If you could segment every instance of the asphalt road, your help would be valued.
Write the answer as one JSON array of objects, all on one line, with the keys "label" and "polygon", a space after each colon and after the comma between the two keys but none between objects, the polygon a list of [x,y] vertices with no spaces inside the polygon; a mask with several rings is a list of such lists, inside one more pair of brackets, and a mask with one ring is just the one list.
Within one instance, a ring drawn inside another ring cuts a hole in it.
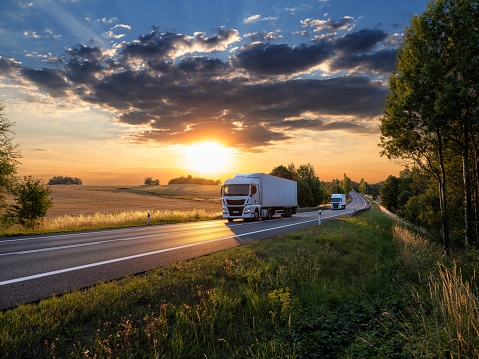
[{"label": "asphalt road", "polygon": [[[290,218],[275,217],[271,220],[252,222],[237,221],[229,223],[225,220],[168,225],[162,225],[62,234],[7,238],[0,238],[0,310],[94,285],[101,281],[107,281],[142,272],[182,260],[194,258],[313,225],[318,225],[318,211],[305,213],[299,213]],[[353,191],[352,200],[345,210],[321,210],[321,221],[325,221],[366,209],[369,203]]]}]

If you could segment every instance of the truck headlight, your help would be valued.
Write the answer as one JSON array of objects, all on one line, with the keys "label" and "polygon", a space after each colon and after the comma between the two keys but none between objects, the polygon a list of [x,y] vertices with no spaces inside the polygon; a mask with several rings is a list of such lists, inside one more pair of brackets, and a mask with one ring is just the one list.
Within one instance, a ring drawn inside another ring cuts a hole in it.
[{"label": "truck headlight", "polygon": [[228,211],[226,207],[222,207],[222,213],[224,214],[228,214]]},{"label": "truck headlight", "polygon": [[249,207],[245,207],[243,212],[244,214],[248,214],[251,213],[251,208]]}]

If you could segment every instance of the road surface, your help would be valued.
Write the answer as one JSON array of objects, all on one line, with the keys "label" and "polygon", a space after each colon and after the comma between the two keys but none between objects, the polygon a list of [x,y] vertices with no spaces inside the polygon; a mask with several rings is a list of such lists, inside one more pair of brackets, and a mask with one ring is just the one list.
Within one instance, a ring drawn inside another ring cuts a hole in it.
[{"label": "road surface", "polygon": [[[28,237],[0,238],[0,310],[12,307],[96,284],[100,281],[107,281],[143,272],[156,267],[162,266],[212,253],[313,225],[318,225],[318,211],[304,213],[299,213],[289,218],[276,217],[271,220],[252,222],[237,221],[230,223],[224,220],[167,225],[161,225],[63,234],[37,235]],[[352,192],[352,201],[345,210],[321,210],[321,220],[326,221],[367,208],[369,204],[359,195]]]}]

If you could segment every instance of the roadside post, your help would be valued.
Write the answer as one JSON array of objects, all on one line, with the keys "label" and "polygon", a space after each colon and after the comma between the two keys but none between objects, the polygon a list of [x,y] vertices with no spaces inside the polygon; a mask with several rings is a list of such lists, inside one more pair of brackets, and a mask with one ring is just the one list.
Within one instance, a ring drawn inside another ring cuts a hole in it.
[{"label": "roadside post", "polygon": [[318,213],[318,225],[321,225],[321,210],[319,210]]},{"label": "roadside post", "polygon": [[148,211],[148,224],[150,224],[150,211]]}]

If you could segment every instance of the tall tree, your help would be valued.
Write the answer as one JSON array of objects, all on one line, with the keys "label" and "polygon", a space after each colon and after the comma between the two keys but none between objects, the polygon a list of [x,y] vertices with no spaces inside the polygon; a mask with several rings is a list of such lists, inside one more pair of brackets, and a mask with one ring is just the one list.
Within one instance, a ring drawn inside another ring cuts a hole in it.
[{"label": "tall tree", "polygon": [[442,31],[434,14],[435,2],[430,2],[425,13],[412,18],[411,25],[406,31],[403,45],[398,54],[396,70],[389,79],[389,88],[390,92],[387,97],[384,116],[381,120],[381,145],[383,149],[381,154],[405,164],[415,163],[437,179],[441,216],[443,249],[447,254],[449,245],[449,232],[446,189],[446,172],[444,154],[448,142],[447,129],[447,118],[437,111],[437,105],[442,96],[443,80],[446,75],[446,70],[442,64],[440,40]]},{"label": "tall tree", "polygon": [[464,223],[465,243],[470,245],[474,241],[472,233],[473,211],[473,193],[472,178],[477,166],[470,161],[474,155],[473,144],[474,133],[478,132],[479,86],[479,6],[477,1],[465,0],[444,0],[435,2],[429,11],[438,35],[436,42],[440,50],[438,54],[444,75],[439,97],[435,109],[448,120],[447,134],[449,139],[453,141],[462,160],[463,193],[464,201]]},{"label": "tall tree", "polygon": [[366,194],[367,192],[367,185],[363,178],[361,178],[360,182],[358,188],[359,186],[359,192],[363,194]]},{"label": "tall tree", "polygon": [[18,144],[13,144],[13,136],[14,134],[11,128],[15,125],[4,115],[4,106],[2,102],[0,102],[0,208],[4,208],[7,206],[6,201],[6,195],[12,192],[17,181],[16,175],[17,169],[21,155],[18,149]]},{"label": "tall tree", "polygon": [[[424,13],[411,19],[411,27],[407,29],[404,44],[398,55],[397,70],[390,79],[390,94],[387,99],[386,114],[383,119],[381,128],[383,152],[391,158],[412,159],[437,178],[439,187],[439,197],[443,222],[443,241],[446,251],[448,243],[446,162],[454,161],[455,157],[462,158],[462,181],[464,217],[464,236],[466,245],[474,241],[478,242],[479,224],[472,224],[478,220],[479,211],[477,183],[472,182],[478,178],[477,141],[479,125],[479,8],[477,0],[432,0]],[[473,239],[473,227],[475,234]]]}]

